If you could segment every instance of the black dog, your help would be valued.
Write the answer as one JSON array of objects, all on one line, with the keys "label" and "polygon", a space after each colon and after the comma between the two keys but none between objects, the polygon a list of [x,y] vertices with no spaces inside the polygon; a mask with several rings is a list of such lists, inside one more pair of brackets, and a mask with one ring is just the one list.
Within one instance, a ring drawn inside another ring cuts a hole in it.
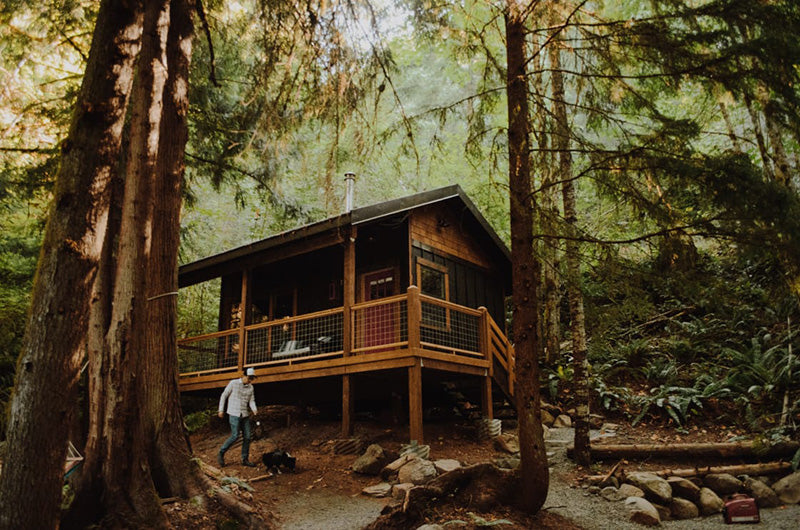
[{"label": "black dog", "polygon": [[280,467],[283,467],[293,472],[295,470],[296,462],[296,458],[292,456],[287,452],[282,450],[276,450],[269,453],[264,453],[262,456],[262,461],[266,468],[277,473],[280,473]]}]

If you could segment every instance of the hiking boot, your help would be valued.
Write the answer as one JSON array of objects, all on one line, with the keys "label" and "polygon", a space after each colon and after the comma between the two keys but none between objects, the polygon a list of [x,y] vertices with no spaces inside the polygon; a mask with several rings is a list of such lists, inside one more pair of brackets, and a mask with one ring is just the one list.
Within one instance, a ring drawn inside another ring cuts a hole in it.
[{"label": "hiking boot", "polygon": [[246,460],[242,462],[242,465],[248,467],[256,467],[256,464],[247,460]]},{"label": "hiking boot", "polygon": [[217,456],[217,460],[218,464],[220,467],[224,467],[225,466],[224,455],[222,452],[219,452]]}]

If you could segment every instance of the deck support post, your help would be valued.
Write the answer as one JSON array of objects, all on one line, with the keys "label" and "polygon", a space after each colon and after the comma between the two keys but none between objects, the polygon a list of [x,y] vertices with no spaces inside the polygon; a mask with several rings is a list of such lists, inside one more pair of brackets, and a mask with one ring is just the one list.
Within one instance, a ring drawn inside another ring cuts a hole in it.
[{"label": "deck support post", "polygon": [[415,365],[408,367],[408,383],[409,405],[409,435],[410,441],[416,440],[418,444],[423,444],[422,397],[422,368],[420,360],[417,359]]},{"label": "deck support post", "polygon": [[[351,226],[350,231],[345,237],[343,272],[343,310],[342,317],[343,357],[350,357],[354,345],[353,334],[352,306],[355,305],[356,292],[355,249],[357,230],[356,226]],[[352,437],[354,426],[353,422],[354,412],[354,402],[352,394],[352,382],[350,374],[344,374],[342,378],[342,437]]]},{"label": "deck support post", "polygon": [[481,397],[481,406],[483,418],[489,419],[493,419],[492,383],[492,376],[487,374],[483,379]]},{"label": "deck support post", "polygon": [[353,424],[354,402],[352,394],[352,382],[351,375],[347,374],[342,376],[342,436],[346,438],[353,436]]},{"label": "deck support post", "polygon": [[243,372],[245,360],[246,336],[246,331],[245,331],[247,311],[249,286],[249,269],[243,269],[242,274],[242,279],[240,305],[239,333],[238,342],[238,360],[237,365],[239,372]]}]

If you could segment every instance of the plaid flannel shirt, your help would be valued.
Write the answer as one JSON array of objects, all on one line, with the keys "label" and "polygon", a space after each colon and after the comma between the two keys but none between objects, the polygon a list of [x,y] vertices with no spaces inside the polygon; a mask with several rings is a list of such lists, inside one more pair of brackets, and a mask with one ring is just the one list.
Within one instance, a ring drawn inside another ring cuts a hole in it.
[{"label": "plaid flannel shirt", "polygon": [[[241,377],[230,381],[222,394],[219,404],[219,412],[226,411],[229,416],[245,417],[249,416],[248,405],[254,415],[257,411],[254,396],[254,388],[252,384],[246,384],[242,382]],[[225,402],[227,399],[227,410],[225,410]]]}]

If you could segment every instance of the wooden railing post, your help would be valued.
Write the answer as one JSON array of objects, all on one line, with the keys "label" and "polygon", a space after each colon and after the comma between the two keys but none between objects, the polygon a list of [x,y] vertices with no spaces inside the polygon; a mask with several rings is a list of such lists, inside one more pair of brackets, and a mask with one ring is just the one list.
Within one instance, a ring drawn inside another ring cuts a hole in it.
[{"label": "wooden railing post", "polygon": [[408,331],[408,348],[413,353],[420,348],[421,336],[420,338],[421,315],[421,304],[419,287],[412,285],[408,289],[407,313]]},{"label": "wooden railing post", "polygon": [[249,271],[245,268],[242,272],[241,298],[239,312],[240,310],[239,329],[239,344],[238,361],[237,366],[239,371],[242,372],[244,367],[246,347],[246,332],[245,328],[246,322],[248,298]]},{"label": "wooden railing post", "polygon": [[489,376],[493,375],[492,367],[493,363],[490,338],[491,334],[489,317],[487,307],[481,306],[477,309],[481,312],[479,323],[479,340],[480,350],[483,354],[486,360],[488,360],[490,364],[490,369]]}]

